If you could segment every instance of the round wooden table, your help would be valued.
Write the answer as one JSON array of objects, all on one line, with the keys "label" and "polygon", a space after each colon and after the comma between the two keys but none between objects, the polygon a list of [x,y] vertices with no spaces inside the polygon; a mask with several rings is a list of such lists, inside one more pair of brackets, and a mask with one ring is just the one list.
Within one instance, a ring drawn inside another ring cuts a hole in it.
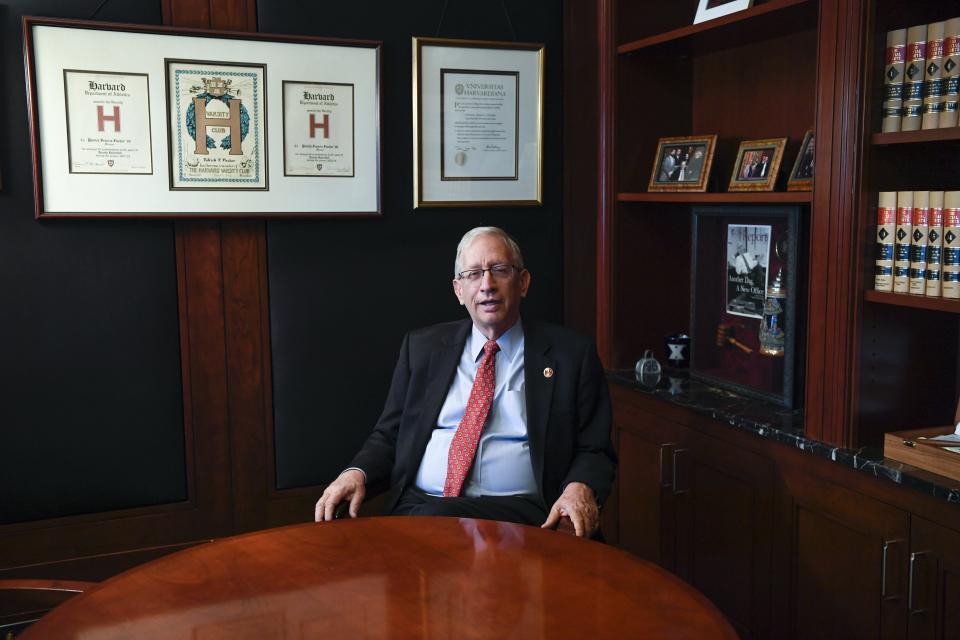
[{"label": "round wooden table", "polygon": [[116,576],[58,607],[20,636],[24,640],[46,638],[95,640],[171,638],[210,639],[381,638],[605,638],[736,639],[736,633],[710,602],[690,586],[661,568],[606,545],[533,527],[482,520],[430,517],[383,517],[290,526],[225,539],[178,552]]}]

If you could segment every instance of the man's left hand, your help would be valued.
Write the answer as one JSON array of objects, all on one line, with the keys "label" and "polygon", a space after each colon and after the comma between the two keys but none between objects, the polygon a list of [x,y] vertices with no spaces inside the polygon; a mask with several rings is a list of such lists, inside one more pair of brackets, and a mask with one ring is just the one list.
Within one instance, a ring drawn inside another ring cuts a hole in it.
[{"label": "man's left hand", "polygon": [[552,507],[545,522],[540,527],[545,528],[555,528],[563,516],[569,517],[574,526],[577,537],[589,537],[599,528],[599,512],[593,490],[585,484],[578,482],[571,482],[566,487],[561,495]]}]

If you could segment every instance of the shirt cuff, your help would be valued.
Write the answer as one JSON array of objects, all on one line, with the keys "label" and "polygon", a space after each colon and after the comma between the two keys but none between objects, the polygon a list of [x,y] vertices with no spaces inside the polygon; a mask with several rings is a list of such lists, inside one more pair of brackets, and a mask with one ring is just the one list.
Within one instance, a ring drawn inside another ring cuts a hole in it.
[{"label": "shirt cuff", "polygon": [[341,475],[347,471],[354,470],[359,471],[363,476],[364,484],[366,484],[367,480],[367,476],[365,472],[361,469],[357,467],[348,467],[342,471],[340,475]]}]

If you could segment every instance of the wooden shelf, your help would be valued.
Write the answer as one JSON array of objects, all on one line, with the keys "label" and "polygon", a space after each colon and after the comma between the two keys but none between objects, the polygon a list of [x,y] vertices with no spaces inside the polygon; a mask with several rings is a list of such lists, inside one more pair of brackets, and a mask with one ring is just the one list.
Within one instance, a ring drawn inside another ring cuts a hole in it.
[{"label": "wooden shelf", "polygon": [[689,192],[675,193],[648,192],[632,193],[617,193],[618,202],[679,203],[704,204],[772,204],[795,203],[812,203],[812,192],[795,192],[736,192],[714,193]]},{"label": "wooden shelf", "polygon": [[771,0],[745,10],[702,23],[683,27],[619,45],[616,52],[621,55],[656,47],[674,49],[700,51],[712,50],[742,45],[746,42],[760,41],[788,32],[794,32],[806,24],[815,29],[818,3],[811,0]]},{"label": "wooden shelf", "polygon": [[869,302],[922,309],[960,314],[960,300],[934,298],[898,293],[891,293],[872,290],[864,291],[864,300]]},{"label": "wooden shelf", "polygon": [[944,129],[933,129],[903,132],[877,133],[872,134],[871,139],[872,144],[876,146],[882,146],[900,144],[928,143],[960,140],[960,127],[952,127]]}]

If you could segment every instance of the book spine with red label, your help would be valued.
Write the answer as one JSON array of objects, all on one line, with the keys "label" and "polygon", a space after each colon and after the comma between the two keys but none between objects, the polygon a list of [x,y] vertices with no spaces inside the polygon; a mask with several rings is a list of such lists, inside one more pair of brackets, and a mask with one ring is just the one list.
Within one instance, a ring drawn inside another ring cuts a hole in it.
[{"label": "book spine with red label", "polygon": [[925,293],[926,296],[939,298],[941,294],[941,279],[944,191],[930,191],[930,205],[928,223],[928,237]]},{"label": "book spine with red label", "polygon": [[879,291],[891,292],[893,288],[894,240],[896,216],[896,192],[880,192],[877,217],[875,279],[874,288]]},{"label": "book spine with red label", "polygon": [[939,127],[939,120],[943,105],[943,89],[942,70],[944,51],[944,33],[945,23],[941,21],[932,23],[927,26],[927,34],[925,75],[921,124],[921,129],[935,129]]},{"label": "book spine with red label", "polygon": [[910,27],[907,31],[907,41],[905,65],[905,79],[903,100],[904,110],[901,126],[901,131],[912,131],[921,129],[923,105],[923,89],[925,85],[925,73],[927,24]]},{"label": "book spine with red label", "polygon": [[893,292],[898,293],[909,293],[910,246],[912,230],[913,204],[913,191],[899,191],[897,195],[897,213],[895,239],[893,282]]},{"label": "book spine with red label", "polygon": [[944,34],[943,81],[943,109],[940,115],[939,128],[955,127],[958,123],[958,112],[960,112],[960,17],[946,20]]},{"label": "book spine with red label", "polygon": [[897,29],[887,33],[884,73],[884,91],[882,105],[882,132],[895,132],[900,130],[903,108],[904,66],[906,47],[906,29]]},{"label": "book spine with red label", "polygon": [[929,209],[930,191],[915,191],[913,198],[913,211],[910,247],[909,293],[913,295],[925,295]]}]

